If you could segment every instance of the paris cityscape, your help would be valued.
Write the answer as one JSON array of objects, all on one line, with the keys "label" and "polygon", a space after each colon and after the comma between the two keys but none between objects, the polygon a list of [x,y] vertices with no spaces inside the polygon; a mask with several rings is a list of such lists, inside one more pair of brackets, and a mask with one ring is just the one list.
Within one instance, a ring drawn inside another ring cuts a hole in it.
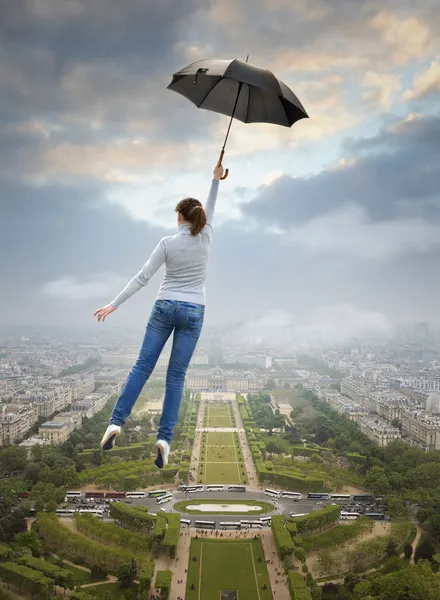
[{"label": "paris cityscape", "polygon": [[440,600],[440,156],[440,1],[311,0],[0,0],[0,600]]}]

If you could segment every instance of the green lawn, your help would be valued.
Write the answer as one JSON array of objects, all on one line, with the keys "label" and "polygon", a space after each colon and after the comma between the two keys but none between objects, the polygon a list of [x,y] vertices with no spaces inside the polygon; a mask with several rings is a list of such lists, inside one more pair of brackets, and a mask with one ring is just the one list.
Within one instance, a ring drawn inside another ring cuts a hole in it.
[{"label": "green lawn", "polygon": [[[74,566],[64,563],[62,568],[67,570],[72,573],[75,585],[81,585],[86,584],[91,582],[91,576],[90,571],[85,571]],[[57,560],[54,556],[49,556],[44,559],[52,564],[56,564]]]},{"label": "green lawn", "polygon": [[198,481],[202,480],[202,483],[206,484],[223,483],[228,483],[230,484],[247,482],[246,471],[242,462],[240,467],[240,463],[201,463],[199,466],[199,470]]},{"label": "green lawn", "polygon": [[263,501],[241,500],[229,500],[215,498],[212,500],[208,499],[200,500],[187,500],[176,503],[173,508],[178,511],[187,514],[207,514],[206,512],[194,510],[189,510],[185,507],[189,505],[208,504],[213,504],[217,505],[211,514],[227,514],[232,515],[232,511],[224,512],[221,511],[221,504],[237,504],[241,505],[245,504],[251,506],[258,506],[260,510],[247,513],[239,513],[241,517],[246,518],[256,515],[266,514],[273,511],[274,507],[271,503]]},{"label": "green lawn", "polygon": [[260,540],[221,540],[193,539],[191,543],[186,594],[186,600],[221,600],[221,591],[232,590],[238,591],[238,600],[272,600],[272,594],[263,551]]},{"label": "green lawn", "polygon": [[226,462],[228,463],[237,461],[237,452],[234,446],[226,446],[222,447],[210,446],[205,447],[206,452],[205,453],[204,460],[209,463],[214,462]]},{"label": "green lawn", "polygon": [[205,484],[220,483],[247,483],[247,478],[246,470],[242,460],[240,447],[235,443],[235,434],[231,433],[209,432],[203,436],[204,442],[201,447],[198,477],[197,481]]},{"label": "green lawn", "polygon": [[[93,588],[93,595],[102,598],[107,590],[111,593],[113,600],[124,600],[127,590],[121,587],[116,581],[115,583],[108,583],[100,585],[95,586],[92,588],[86,588],[83,590],[90,593]],[[137,584],[134,584],[133,589],[138,588]],[[131,587],[130,590],[131,593]]]},{"label": "green lawn", "polygon": [[207,427],[233,427],[233,421],[232,416],[230,412],[229,404],[226,406],[219,407],[208,404],[206,409],[205,418],[205,423]]},{"label": "green lawn", "polygon": [[208,446],[235,446],[235,437],[233,433],[229,432],[222,433],[218,432],[209,432],[203,435],[206,439]]}]

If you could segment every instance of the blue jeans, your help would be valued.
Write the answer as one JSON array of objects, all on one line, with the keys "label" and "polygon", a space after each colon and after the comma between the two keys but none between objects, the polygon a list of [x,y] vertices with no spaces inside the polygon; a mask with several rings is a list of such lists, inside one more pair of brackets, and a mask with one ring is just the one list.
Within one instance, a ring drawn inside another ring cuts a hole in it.
[{"label": "blue jeans", "polygon": [[145,336],[139,356],[129,375],[123,390],[117,401],[110,419],[110,424],[124,425],[145,384],[155,367],[162,350],[170,335],[174,330],[172,349],[166,377],[166,388],[164,401],[157,438],[172,443],[173,431],[178,419],[187,369],[201,333],[204,317],[205,307],[202,305],[172,300],[156,300],[146,330]]}]

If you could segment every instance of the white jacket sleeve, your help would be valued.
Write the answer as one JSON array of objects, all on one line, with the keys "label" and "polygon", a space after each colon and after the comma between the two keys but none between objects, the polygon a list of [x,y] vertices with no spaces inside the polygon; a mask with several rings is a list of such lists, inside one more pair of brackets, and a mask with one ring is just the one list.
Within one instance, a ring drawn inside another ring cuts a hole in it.
[{"label": "white jacket sleeve", "polygon": [[146,285],[151,278],[162,265],[165,261],[166,255],[166,247],[165,240],[162,239],[152,253],[148,261],[144,264],[142,268],[116,297],[111,303],[114,308],[118,308],[120,305]]}]

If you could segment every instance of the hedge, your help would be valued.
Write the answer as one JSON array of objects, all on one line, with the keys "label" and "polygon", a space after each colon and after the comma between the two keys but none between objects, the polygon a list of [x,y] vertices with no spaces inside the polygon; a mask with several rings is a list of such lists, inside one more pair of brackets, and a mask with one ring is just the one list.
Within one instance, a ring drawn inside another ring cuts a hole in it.
[{"label": "hedge", "polygon": [[[61,525],[55,514],[43,512],[37,514],[38,524],[38,531],[48,547],[62,556],[70,558],[73,562],[91,564],[99,564],[105,566],[108,570],[115,571],[123,564],[131,563],[133,556],[133,551],[126,550],[112,546],[95,542],[79,534],[73,532]],[[145,561],[141,560],[139,566]]]},{"label": "hedge", "polygon": [[104,522],[93,515],[89,514],[81,514],[75,513],[74,520],[78,530],[87,536],[100,542],[104,540],[109,542],[136,552],[147,552],[151,547],[151,537],[125,529],[113,523]]},{"label": "hedge", "polygon": [[167,522],[167,528],[163,540],[163,546],[167,548],[169,552],[171,558],[175,558],[177,551],[177,547],[180,535],[180,514],[166,514],[165,518]]},{"label": "hedge", "polygon": [[292,555],[295,547],[290,534],[285,525],[285,520],[284,515],[272,515],[271,526],[272,532],[276,548],[280,559],[283,559],[288,556]]},{"label": "hedge", "polygon": [[289,521],[293,521],[296,523],[299,533],[310,533],[317,530],[321,530],[329,527],[335,523],[339,519],[340,509],[340,505],[330,505],[311,513],[310,514],[294,518],[290,518]]},{"label": "hedge", "polygon": [[147,591],[148,592],[151,586],[152,581],[154,576],[155,564],[151,559],[150,561],[142,563],[140,571],[139,586],[139,592]]},{"label": "hedge", "polygon": [[296,523],[294,522],[288,521],[286,524],[286,528],[289,532],[292,537],[298,533],[298,529]]},{"label": "hedge", "polygon": [[317,456],[321,453],[321,449],[313,448],[309,448],[302,446],[293,446],[292,449],[292,456],[299,456],[308,457]]},{"label": "hedge", "polygon": [[335,546],[340,545],[356,537],[359,532],[356,522],[346,525],[339,525],[330,529],[325,532],[309,536],[304,541],[304,547],[307,553],[308,552],[319,549],[332,547]]},{"label": "hedge", "polygon": [[143,507],[131,507],[122,502],[114,502],[110,504],[110,516],[123,527],[138,532],[150,532],[154,527],[156,523],[156,517],[148,513],[147,509],[142,511]]},{"label": "hedge", "polygon": [[288,578],[288,584],[291,600],[312,600],[311,595],[305,581],[302,576],[298,573],[294,571],[289,571],[287,576]]},{"label": "hedge", "polygon": [[24,556],[17,559],[18,563],[40,572],[45,576],[53,580],[55,584],[61,587],[71,589],[75,587],[72,572],[46,561],[30,556]]},{"label": "hedge", "polygon": [[46,597],[52,594],[54,589],[54,584],[53,580],[45,576],[38,571],[23,565],[10,562],[0,563],[0,579],[19,588],[20,594],[24,591],[31,595],[37,594],[41,596]]},{"label": "hedge", "polygon": [[156,575],[155,588],[161,591],[161,598],[164,600],[168,599],[170,595],[171,587],[172,574],[170,570],[158,570]]},{"label": "hedge", "polygon": [[352,452],[349,452],[345,453],[346,458],[348,459],[350,463],[359,465],[364,466],[365,466],[366,462],[366,457],[358,453]]},{"label": "hedge", "polygon": [[13,555],[13,551],[10,547],[3,544],[0,544],[0,562],[4,562],[9,560]]},{"label": "hedge", "polygon": [[154,529],[153,534],[156,539],[162,540],[165,534],[167,523],[165,518],[163,514],[159,514],[156,518],[156,524]]},{"label": "hedge", "polygon": [[264,465],[263,461],[257,458],[254,462],[260,483],[265,482],[272,483],[286,490],[307,492],[308,491],[321,491],[324,487],[324,481],[320,479],[309,477],[300,473],[293,475],[281,472],[267,470]]}]

